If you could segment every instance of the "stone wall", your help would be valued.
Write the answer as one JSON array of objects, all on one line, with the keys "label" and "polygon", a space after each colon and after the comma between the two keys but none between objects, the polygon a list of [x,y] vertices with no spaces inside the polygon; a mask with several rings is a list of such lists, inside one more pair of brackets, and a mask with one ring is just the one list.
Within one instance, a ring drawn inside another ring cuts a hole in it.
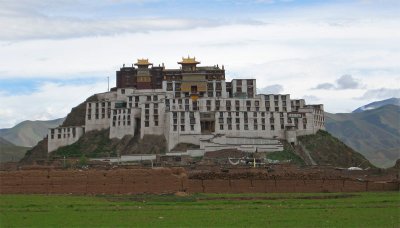
[{"label": "stone wall", "polygon": [[354,192],[377,191],[399,191],[399,182],[383,182],[361,181],[344,178],[340,179],[290,179],[280,178],[264,179],[250,178],[202,179],[188,178],[187,174],[184,169],[180,168],[171,169],[165,168],[158,168],[156,169],[131,169],[78,171],[74,170],[36,170],[6,171],[0,172],[0,194],[7,194],[116,194],[159,194],[174,193],[180,191],[184,191],[192,193],[260,193],[287,192]]}]

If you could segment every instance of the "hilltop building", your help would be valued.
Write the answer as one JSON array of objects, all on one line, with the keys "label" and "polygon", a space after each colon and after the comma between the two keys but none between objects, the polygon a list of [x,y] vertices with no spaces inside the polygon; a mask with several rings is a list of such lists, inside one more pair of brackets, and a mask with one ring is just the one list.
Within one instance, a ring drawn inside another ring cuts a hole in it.
[{"label": "hilltop building", "polygon": [[109,129],[109,137],[120,139],[126,135],[140,135],[141,139],[145,135],[165,135],[169,151],[180,143],[188,143],[199,145],[198,153],[223,149],[237,149],[251,152],[280,151],[284,148],[279,140],[283,139],[293,144],[297,143],[297,136],[316,133],[320,129],[324,129],[324,112],[322,104],[314,105],[307,105],[303,99],[291,99],[289,94],[256,94],[256,79],[234,79],[228,83],[225,79],[225,71],[224,66],[199,66],[200,62],[193,58],[187,57],[177,63],[182,66],[178,69],[166,69],[164,65],[155,66],[146,59],[140,59],[129,67],[123,66],[116,74],[116,87],[105,93],[97,94],[97,102],[86,102],[85,126],[59,127],[49,130],[48,137],[48,153],[60,147],[74,143],[88,131],[105,129]]}]

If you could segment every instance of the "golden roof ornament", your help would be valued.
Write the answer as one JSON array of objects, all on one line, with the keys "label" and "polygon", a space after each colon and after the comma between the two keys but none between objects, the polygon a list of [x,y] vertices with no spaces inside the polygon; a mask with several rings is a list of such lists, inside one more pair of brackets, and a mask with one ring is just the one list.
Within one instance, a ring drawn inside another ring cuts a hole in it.
[{"label": "golden roof ornament", "polygon": [[182,61],[178,62],[178,64],[200,64],[200,62],[196,61],[196,58],[195,57],[191,58],[189,57],[191,56],[186,57],[188,58],[182,57]]},{"label": "golden roof ornament", "polygon": [[149,63],[148,59],[141,58],[143,59],[137,59],[137,63],[134,64],[137,66],[143,66],[154,65],[151,63]]}]

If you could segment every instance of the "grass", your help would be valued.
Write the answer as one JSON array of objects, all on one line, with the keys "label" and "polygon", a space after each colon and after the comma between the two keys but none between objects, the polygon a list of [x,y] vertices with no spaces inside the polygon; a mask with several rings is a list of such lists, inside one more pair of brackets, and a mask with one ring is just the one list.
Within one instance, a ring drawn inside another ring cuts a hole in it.
[{"label": "grass", "polygon": [[84,196],[52,195],[0,195],[0,227],[152,227],[156,226],[163,227],[232,227],[328,227],[399,227],[400,203],[399,193],[393,192],[384,192],[380,193],[356,193],[346,194],[342,193],[284,194],[199,194],[183,196],[166,195],[162,196],[152,195],[134,195],[130,196],[122,195]]},{"label": "grass", "polygon": [[290,144],[285,141],[284,142],[284,150],[275,152],[267,153],[266,157],[267,159],[283,161],[286,160],[291,160],[292,163],[302,166],[303,165],[305,165],[305,163],[302,158],[295,154],[294,150],[295,149],[291,148]]}]

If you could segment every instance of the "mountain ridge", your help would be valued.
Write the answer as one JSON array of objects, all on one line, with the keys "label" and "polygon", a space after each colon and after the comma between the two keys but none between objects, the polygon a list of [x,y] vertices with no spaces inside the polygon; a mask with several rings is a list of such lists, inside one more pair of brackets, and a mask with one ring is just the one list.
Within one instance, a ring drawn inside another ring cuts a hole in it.
[{"label": "mountain ridge", "polygon": [[17,146],[28,147],[33,147],[48,134],[48,128],[56,127],[63,123],[65,118],[59,118],[57,119],[44,121],[38,120],[33,121],[29,120],[23,121],[11,128],[0,129],[0,137],[12,143]]},{"label": "mountain ridge", "polygon": [[382,167],[386,167],[393,166],[396,160],[400,157],[398,148],[400,148],[400,107],[398,106],[389,104],[378,108],[361,112],[351,113],[341,113],[337,114],[325,113],[325,122],[326,130],[349,146],[362,154],[375,165]]},{"label": "mountain ridge", "polygon": [[354,110],[352,113],[359,113],[364,111],[371,110],[382,107],[382,106],[389,105],[393,105],[400,106],[400,98],[398,98],[392,97],[394,98],[384,99],[386,100],[377,101],[364,105]]}]

